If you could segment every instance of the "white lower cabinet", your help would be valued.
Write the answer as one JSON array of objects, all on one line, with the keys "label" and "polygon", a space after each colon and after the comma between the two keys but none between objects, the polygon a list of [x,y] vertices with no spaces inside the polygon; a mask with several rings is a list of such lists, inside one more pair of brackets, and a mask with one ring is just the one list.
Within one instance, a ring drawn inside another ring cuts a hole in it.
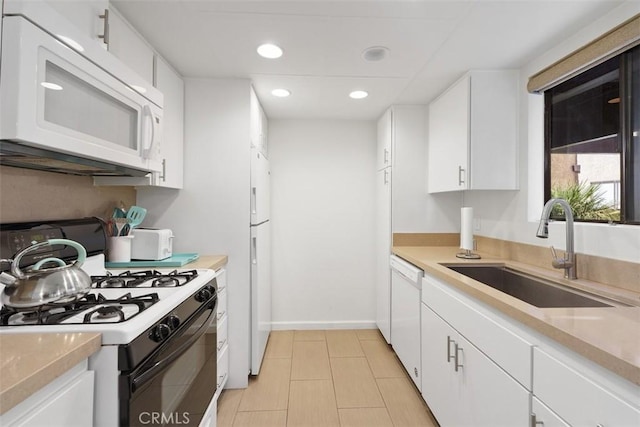
[{"label": "white lower cabinet", "polygon": [[0,425],[9,427],[49,426],[65,426],[90,427],[93,423],[94,371],[87,371],[87,361],[85,360],[4,414],[0,418]]},{"label": "white lower cabinet", "polygon": [[[640,426],[640,395],[637,390],[631,392],[628,399],[618,396],[604,384],[600,383],[595,374],[575,361],[563,362],[539,348],[535,348],[534,355],[533,390],[535,397],[545,404],[559,418],[574,426],[616,426],[625,427]],[[547,427],[545,420],[534,410],[538,422],[543,421]]]},{"label": "white lower cabinet", "polygon": [[424,304],[422,304],[422,394],[439,423],[444,426],[503,426],[507,427],[527,426],[529,422],[529,392]]},{"label": "white lower cabinet", "polygon": [[426,273],[422,283],[421,343],[422,355],[422,395],[441,426],[508,426],[555,427],[565,426],[640,427],[640,387],[619,376],[459,290]]},{"label": "white lower cabinet", "polygon": [[228,322],[227,305],[226,270],[222,269],[218,275],[217,279],[218,285],[217,328],[217,372],[216,385],[217,389],[214,399],[216,402],[228,379],[229,366],[228,349],[229,345],[228,340]]},{"label": "white lower cabinet", "polygon": [[534,396],[532,399],[532,404],[531,427],[543,426],[546,427],[571,427],[555,413]]}]

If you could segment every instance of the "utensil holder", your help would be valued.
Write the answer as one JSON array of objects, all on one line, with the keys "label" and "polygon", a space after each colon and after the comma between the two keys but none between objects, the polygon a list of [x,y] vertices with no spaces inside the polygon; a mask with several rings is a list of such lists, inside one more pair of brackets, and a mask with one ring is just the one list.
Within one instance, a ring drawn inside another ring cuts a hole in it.
[{"label": "utensil holder", "polygon": [[108,261],[113,262],[131,262],[131,245],[133,236],[120,236],[118,237],[109,237],[108,242]]}]

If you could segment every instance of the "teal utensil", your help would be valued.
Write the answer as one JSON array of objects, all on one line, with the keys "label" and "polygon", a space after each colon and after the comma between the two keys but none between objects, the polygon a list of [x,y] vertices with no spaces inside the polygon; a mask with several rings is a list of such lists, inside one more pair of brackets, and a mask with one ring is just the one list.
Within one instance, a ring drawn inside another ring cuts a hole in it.
[{"label": "teal utensil", "polygon": [[147,210],[144,208],[136,206],[132,206],[128,211],[126,216],[128,228],[123,232],[122,236],[123,235],[129,235],[132,229],[140,225],[146,216]]}]

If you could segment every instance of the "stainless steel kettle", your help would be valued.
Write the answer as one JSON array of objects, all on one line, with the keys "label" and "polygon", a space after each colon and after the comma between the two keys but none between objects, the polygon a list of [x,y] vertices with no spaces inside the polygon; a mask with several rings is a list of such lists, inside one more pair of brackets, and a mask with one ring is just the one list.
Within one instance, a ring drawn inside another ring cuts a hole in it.
[{"label": "stainless steel kettle", "polygon": [[[88,274],[80,268],[86,259],[86,251],[84,247],[75,241],[64,239],[53,239],[30,246],[18,253],[13,260],[0,260],[11,263],[11,272],[16,281],[7,281],[1,296],[1,300],[4,305],[19,310],[35,309],[47,305],[58,305],[73,302],[87,294],[91,288],[91,280]],[[20,261],[24,255],[45,246],[59,244],[66,245],[74,248],[78,254],[77,260],[68,266],[64,261],[58,258],[46,258],[39,261],[24,272],[19,269]],[[58,267],[45,268],[41,266],[52,262],[58,264]]]}]

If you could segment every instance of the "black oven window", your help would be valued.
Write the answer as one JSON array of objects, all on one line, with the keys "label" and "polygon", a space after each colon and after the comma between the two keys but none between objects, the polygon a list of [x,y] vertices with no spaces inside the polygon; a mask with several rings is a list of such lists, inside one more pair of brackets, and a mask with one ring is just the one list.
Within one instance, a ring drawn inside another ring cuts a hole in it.
[{"label": "black oven window", "polygon": [[594,67],[545,92],[545,200],[552,198],[565,198],[571,206],[577,221],[640,223],[640,45]]}]

